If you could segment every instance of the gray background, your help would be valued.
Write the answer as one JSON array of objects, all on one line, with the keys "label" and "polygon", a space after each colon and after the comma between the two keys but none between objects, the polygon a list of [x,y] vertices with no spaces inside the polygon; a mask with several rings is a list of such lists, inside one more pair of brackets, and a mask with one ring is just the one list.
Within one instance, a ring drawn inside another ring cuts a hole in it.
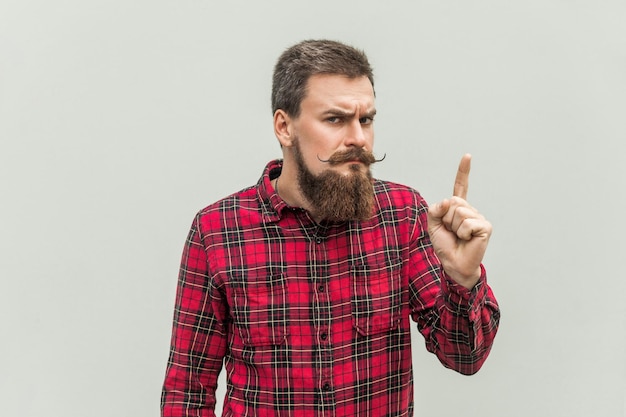
[{"label": "gray background", "polygon": [[504,315],[490,359],[476,377],[464,377],[445,369],[424,349],[421,335],[414,335],[416,408],[421,416],[626,416],[626,343],[624,249],[624,141],[626,137],[626,1],[489,0],[475,1],[295,1],[1,0],[0,5],[0,331],[0,414],[7,416],[156,416],[167,355],[178,265],[186,233],[196,210],[257,180],[267,160],[281,155],[272,131],[269,92],[272,67],[281,50],[302,39],[327,37],[344,41],[367,50],[376,72],[377,91],[376,150],[388,159],[375,167],[375,176],[404,183],[419,189],[430,203],[449,196],[458,160],[465,151],[474,154],[469,200],[493,222],[494,233],[485,263]]}]

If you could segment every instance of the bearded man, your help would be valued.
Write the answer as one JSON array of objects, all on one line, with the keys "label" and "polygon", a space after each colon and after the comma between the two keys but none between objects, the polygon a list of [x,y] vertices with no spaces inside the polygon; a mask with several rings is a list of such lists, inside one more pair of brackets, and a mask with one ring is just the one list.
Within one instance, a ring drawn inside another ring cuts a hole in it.
[{"label": "bearded man", "polygon": [[162,395],[162,416],[214,416],[218,375],[224,365],[227,373],[227,387],[223,407],[223,416],[412,416],[413,408],[410,320],[415,321],[429,351],[435,353],[443,365],[467,375],[477,372],[486,359],[496,334],[500,315],[497,302],[487,282],[482,262],[492,227],[466,200],[470,159],[468,154],[461,160],[452,197],[429,207],[417,191],[405,186],[371,178],[370,165],[378,161],[373,154],[375,99],[372,69],[363,52],[336,41],[315,40],[298,43],[281,54],[274,71],[272,97],[274,131],[283,151],[283,159],[269,162],[257,184],[206,207],[194,219],[183,254],[177,291],[171,349]]}]

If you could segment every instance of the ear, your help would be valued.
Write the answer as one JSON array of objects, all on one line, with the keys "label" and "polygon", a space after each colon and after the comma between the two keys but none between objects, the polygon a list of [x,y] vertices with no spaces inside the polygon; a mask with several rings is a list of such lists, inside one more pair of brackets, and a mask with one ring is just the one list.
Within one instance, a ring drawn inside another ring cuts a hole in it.
[{"label": "ear", "polygon": [[278,109],[274,114],[274,131],[277,138],[280,143],[281,147],[291,147],[293,144],[293,121],[289,115],[282,109]]}]

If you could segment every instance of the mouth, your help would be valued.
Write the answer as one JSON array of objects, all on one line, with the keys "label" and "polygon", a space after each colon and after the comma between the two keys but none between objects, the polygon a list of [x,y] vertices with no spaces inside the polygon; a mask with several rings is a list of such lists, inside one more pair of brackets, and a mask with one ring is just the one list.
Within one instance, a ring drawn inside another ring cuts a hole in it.
[{"label": "mouth", "polygon": [[354,167],[369,166],[369,163],[361,159],[357,158],[351,158],[344,160],[340,161],[336,161],[332,164],[336,166],[343,166]]},{"label": "mouth", "polygon": [[351,161],[347,161],[344,166],[344,171],[352,173],[359,173],[361,174],[367,171],[368,167],[368,165],[358,160],[353,160]]}]

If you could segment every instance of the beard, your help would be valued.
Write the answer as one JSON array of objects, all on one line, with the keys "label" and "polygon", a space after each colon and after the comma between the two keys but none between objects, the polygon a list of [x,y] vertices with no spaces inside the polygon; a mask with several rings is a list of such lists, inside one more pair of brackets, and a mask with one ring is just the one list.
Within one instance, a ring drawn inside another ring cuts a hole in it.
[{"label": "beard", "polygon": [[321,219],[329,221],[363,221],[368,219],[373,215],[374,195],[372,176],[369,166],[376,161],[372,154],[360,148],[352,148],[347,151],[334,153],[326,162],[332,166],[349,161],[358,160],[366,166],[366,172],[361,172],[360,165],[354,164],[350,166],[351,172],[347,175],[328,170],[318,175],[313,174],[306,166],[300,150],[299,143],[295,140],[294,153],[298,171],[298,185],[303,195],[313,207],[315,216]]}]

